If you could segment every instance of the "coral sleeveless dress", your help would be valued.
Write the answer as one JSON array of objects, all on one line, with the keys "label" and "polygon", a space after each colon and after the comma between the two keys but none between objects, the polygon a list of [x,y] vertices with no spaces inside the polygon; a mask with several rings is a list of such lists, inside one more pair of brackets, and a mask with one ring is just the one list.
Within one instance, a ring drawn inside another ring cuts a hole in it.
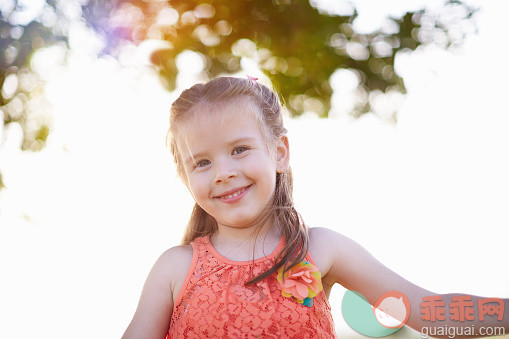
[{"label": "coral sleeveless dress", "polygon": [[[327,298],[323,290],[315,296],[311,307],[304,306],[293,299],[282,295],[282,288],[274,274],[246,288],[244,283],[272,266],[277,255],[284,245],[283,237],[276,250],[268,256],[248,261],[233,261],[224,257],[215,250],[210,242],[209,236],[196,238],[191,244],[193,249],[193,259],[175,303],[171,319],[170,328],[166,338],[282,338],[336,338],[334,325]],[[314,263],[308,252],[305,260]]]}]

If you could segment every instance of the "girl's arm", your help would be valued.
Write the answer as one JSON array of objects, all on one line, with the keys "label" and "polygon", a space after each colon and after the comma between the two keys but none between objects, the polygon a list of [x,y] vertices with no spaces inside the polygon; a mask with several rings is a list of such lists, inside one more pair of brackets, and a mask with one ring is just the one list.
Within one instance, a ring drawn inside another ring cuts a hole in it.
[{"label": "girl's arm", "polygon": [[122,339],[164,338],[168,333],[173,306],[173,293],[175,285],[178,279],[179,273],[189,268],[188,259],[190,250],[192,258],[192,251],[191,246],[178,246],[170,249],[163,253],[156,262],[150,272],[147,278],[134,316],[130,324],[123,335]]},{"label": "girl's arm", "polygon": [[[347,237],[326,228],[314,228],[311,236],[310,232],[311,242],[314,242],[320,246],[314,246],[316,254],[324,259],[329,269],[322,281],[331,287],[336,282],[350,290],[359,292],[366,297],[370,304],[374,305],[383,294],[390,291],[399,291],[408,297],[410,302],[410,315],[406,324],[417,331],[421,331],[423,327],[431,328],[436,327],[473,327],[478,336],[482,327],[504,327],[505,333],[509,333],[509,299],[502,299],[505,305],[503,318],[500,322],[493,316],[485,316],[482,322],[479,317],[478,300],[485,298],[463,294],[439,294],[432,292],[413,284],[386,267],[377,260],[361,246]],[[451,305],[452,297],[467,296],[472,302],[467,304],[473,306],[474,320],[455,321],[451,320],[450,306],[462,305],[461,301]],[[434,297],[435,301],[422,305],[438,305],[439,312],[443,310],[444,315],[438,314],[444,321],[431,321],[423,320],[421,312],[430,308],[425,307],[421,309],[421,304],[430,297]]]}]

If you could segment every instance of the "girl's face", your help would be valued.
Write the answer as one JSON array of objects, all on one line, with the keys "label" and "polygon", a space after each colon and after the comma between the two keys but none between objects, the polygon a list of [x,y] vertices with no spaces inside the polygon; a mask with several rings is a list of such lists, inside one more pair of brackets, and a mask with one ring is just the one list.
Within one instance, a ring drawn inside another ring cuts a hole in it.
[{"label": "girl's face", "polygon": [[[283,137],[269,144],[263,136],[255,115],[258,107],[250,100],[235,100],[222,105],[202,106],[196,109],[198,113],[182,124],[183,128],[179,130],[178,145],[185,172],[186,184],[196,202],[222,226],[242,228],[253,226],[271,200],[275,190],[276,172],[285,172],[289,165],[289,154],[287,137]],[[198,112],[207,108],[208,112]]]}]

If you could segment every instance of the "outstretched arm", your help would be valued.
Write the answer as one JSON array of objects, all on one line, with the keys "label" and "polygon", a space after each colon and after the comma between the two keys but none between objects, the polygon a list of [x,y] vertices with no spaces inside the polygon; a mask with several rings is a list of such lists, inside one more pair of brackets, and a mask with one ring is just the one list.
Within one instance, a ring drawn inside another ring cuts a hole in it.
[{"label": "outstretched arm", "polygon": [[123,335],[122,339],[165,338],[169,329],[173,306],[173,293],[176,280],[176,272],[185,269],[186,260],[183,259],[189,256],[190,246],[178,246],[170,249],[163,253],[156,262],[150,272],[147,278],[134,316],[130,324]]},{"label": "outstretched arm", "polygon": [[[423,327],[432,328],[437,326],[460,327],[472,327],[477,336],[482,336],[481,327],[504,327],[505,333],[509,333],[509,299],[502,299],[505,305],[503,318],[500,322],[493,316],[486,316],[482,322],[479,317],[478,300],[485,298],[463,294],[438,294],[420,287],[408,281],[382,264],[356,242],[338,233],[321,227],[313,232],[313,237],[324,246],[319,247],[320,254],[330,264],[330,268],[324,279],[324,283],[328,285],[338,283],[350,290],[359,292],[367,298],[368,302],[372,305],[385,293],[391,291],[399,291],[408,297],[410,302],[410,315],[406,324],[416,330],[421,331]],[[473,320],[453,321],[449,312],[452,301],[460,301],[461,298],[451,299],[461,296],[465,296],[472,301],[473,312],[475,316]],[[433,321],[424,320],[421,311],[421,304],[430,297],[437,299],[444,311],[444,315],[439,317],[445,319],[442,321]]]}]

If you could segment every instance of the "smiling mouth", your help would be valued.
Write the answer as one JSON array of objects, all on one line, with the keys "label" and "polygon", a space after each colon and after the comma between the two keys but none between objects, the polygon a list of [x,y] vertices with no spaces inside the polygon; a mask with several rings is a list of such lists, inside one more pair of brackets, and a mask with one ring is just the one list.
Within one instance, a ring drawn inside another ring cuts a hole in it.
[{"label": "smiling mouth", "polygon": [[216,198],[221,199],[230,199],[235,197],[241,194],[247,189],[251,186],[247,186],[238,190],[233,193],[226,195],[224,195],[216,197]]}]

